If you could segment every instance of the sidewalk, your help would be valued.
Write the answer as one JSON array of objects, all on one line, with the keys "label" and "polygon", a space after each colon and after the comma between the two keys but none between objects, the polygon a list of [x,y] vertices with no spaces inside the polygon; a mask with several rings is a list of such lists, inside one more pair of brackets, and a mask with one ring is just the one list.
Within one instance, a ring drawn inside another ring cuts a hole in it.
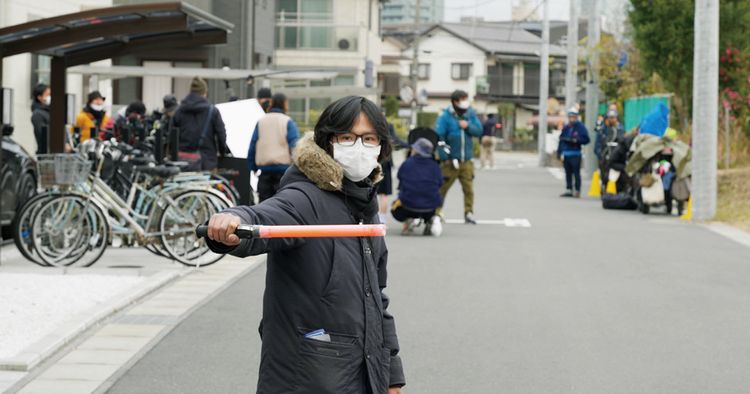
[{"label": "sidewalk", "polygon": [[[0,320],[7,323],[0,325],[0,392],[13,392],[48,368],[51,363],[73,347],[85,337],[118,312],[128,309],[127,314],[141,316],[133,321],[125,321],[126,327],[107,323],[98,335],[104,337],[106,343],[114,336],[116,343],[133,345],[136,351],[146,344],[138,340],[119,340],[120,336],[141,338],[147,334],[156,334],[160,331],[153,327],[141,328],[138,323],[152,324],[151,316],[167,315],[177,317],[195,304],[201,302],[215,290],[254,264],[249,262],[233,263],[231,258],[226,258],[213,266],[196,270],[153,255],[142,249],[109,249],[97,264],[88,268],[57,268],[41,267],[24,260],[13,244],[0,247],[1,264],[0,269]],[[55,385],[34,389],[35,385],[23,392],[79,392],[88,385],[77,381],[77,374],[85,373],[89,378],[99,376],[87,365],[78,372],[70,368],[61,372],[59,368],[42,374],[44,380],[53,380]],[[194,284],[196,288],[189,288],[174,302],[155,302],[132,306],[176,279],[185,276],[191,278],[184,286]],[[100,361],[108,365],[122,358],[115,354],[103,354],[78,352],[64,364],[85,360],[85,356],[103,357]],[[93,348],[101,347],[94,340]],[[56,382],[58,378],[67,382]]]}]

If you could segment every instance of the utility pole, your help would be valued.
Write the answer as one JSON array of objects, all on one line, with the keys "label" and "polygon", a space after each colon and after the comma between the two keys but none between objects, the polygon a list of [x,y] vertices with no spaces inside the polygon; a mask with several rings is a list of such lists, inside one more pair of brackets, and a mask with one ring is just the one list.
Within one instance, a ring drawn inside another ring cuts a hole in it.
[{"label": "utility pole", "polygon": [[411,105],[411,121],[412,127],[416,127],[417,123],[417,104],[418,92],[417,88],[418,78],[418,68],[419,64],[418,57],[419,52],[420,18],[420,0],[414,0],[415,2],[414,34],[412,67],[411,80],[411,86],[413,91]]},{"label": "utility pole", "polygon": [[540,59],[540,82],[539,101],[538,144],[539,166],[542,167],[546,165],[546,138],[548,126],[547,107],[549,92],[549,17],[548,10],[549,0],[543,0],[543,14],[542,37],[542,45]]},{"label": "utility pole", "polygon": [[693,184],[692,193],[693,219],[701,221],[710,220],[714,217],[716,210],[717,186],[717,153],[718,107],[719,15],[719,0],[696,0],[695,5],[694,34],[693,122],[693,160],[692,164],[693,172],[692,180]]},{"label": "utility pole", "polygon": [[[599,89],[598,84],[598,53],[597,46],[599,42],[599,20],[597,4],[599,0],[589,0],[589,9],[587,38],[588,66],[588,80],[586,86],[586,112],[585,125],[593,139],[593,135],[596,123],[599,103],[598,93]],[[597,162],[595,154],[594,143],[590,143],[584,146],[584,157],[585,173],[587,177],[591,176],[597,167]]]},{"label": "utility pole", "polygon": [[565,101],[566,111],[577,103],[577,85],[578,41],[578,22],[576,0],[570,0],[570,15],[567,34],[567,48],[566,71],[566,88]]}]

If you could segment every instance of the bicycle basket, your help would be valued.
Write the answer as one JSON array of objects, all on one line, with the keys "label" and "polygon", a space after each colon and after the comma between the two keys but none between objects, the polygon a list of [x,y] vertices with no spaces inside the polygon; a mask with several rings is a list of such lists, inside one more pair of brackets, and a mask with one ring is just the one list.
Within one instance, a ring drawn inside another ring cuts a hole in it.
[{"label": "bicycle basket", "polygon": [[38,156],[38,168],[40,184],[43,187],[49,187],[57,185],[71,185],[84,182],[86,181],[91,168],[91,161],[85,160],[80,156],[75,154],[44,154]]}]

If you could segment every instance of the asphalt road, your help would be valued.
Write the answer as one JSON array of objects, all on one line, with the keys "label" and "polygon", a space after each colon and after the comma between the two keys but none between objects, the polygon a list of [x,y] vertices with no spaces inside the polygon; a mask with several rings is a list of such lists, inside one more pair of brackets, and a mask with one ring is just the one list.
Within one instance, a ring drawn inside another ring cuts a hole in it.
[{"label": "asphalt road", "polygon": [[[406,393],[744,393],[750,388],[750,249],[704,228],[662,215],[604,211],[595,199],[559,199],[563,184],[546,170],[533,167],[534,157],[505,155],[499,170],[478,172],[476,180],[476,217],[491,220],[527,218],[532,227],[509,227],[502,225],[447,225],[441,238],[398,235],[398,225],[390,225],[389,294],[399,333],[407,379]],[[257,333],[264,271],[258,268],[188,318],[116,382],[109,393],[254,393],[260,345]],[[456,184],[449,194],[447,218],[461,218],[460,188]]]}]

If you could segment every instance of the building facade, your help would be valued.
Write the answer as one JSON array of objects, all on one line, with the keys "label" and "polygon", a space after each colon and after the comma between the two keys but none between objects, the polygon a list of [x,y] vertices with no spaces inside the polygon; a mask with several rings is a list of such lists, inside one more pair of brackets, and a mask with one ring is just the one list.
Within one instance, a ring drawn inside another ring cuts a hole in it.
[{"label": "building facade", "polygon": [[380,0],[277,0],[275,16],[275,68],[283,70],[306,70],[331,73],[331,77],[322,79],[295,77],[274,80],[273,89],[283,91],[290,99],[290,115],[303,124],[307,124],[333,100],[353,93],[378,101],[377,74],[381,61],[381,40],[379,34],[380,21],[379,16]]},{"label": "building facade", "polygon": [[[234,30],[229,34],[226,45],[194,49],[180,49],[120,57],[112,60],[117,65],[169,68],[220,68],[265,70],[272,67],[274,60],[274,48],[273,41],[275,0],[182,0],[234,25]],[[180,100],[189,93],[190,78],[152,77],[144,78],[123,78],[114,82],[114,94],[116,103],[123,105],[135,100],[142,100],[149,111],[160,108],[163,96],[171,92]],[[246,85],[245,80],[209,80],[209,99],[215,102],[225,102],[233,96],[244,98],[254,96],[255,87]],[[115,5],[155,3],[161,0],[114,0]]]},{"label": "building facade", "polygon": [[[481,114],[496,113],[498,104],[509,103],[515,107],[515,128],[527,128],[534,112],[538,110],[540,80],[539,57],[541,42],[539,37],[521,28],[493,22],[445,23],[434,25],[420,35],[419,46],[418,91],[426,90],[427,101],[423,111],[438,112],[450,105],[450,94],[457,89],[466,91],[472,100],[474,108]],[[556,45],[550,45],[550,72],[549,97],[560,99],[564,96],[565,68],[565,49]],[[409,74],[413,50],[410,45],[402,53],[407,60],[402,62],[402,82]]]},{"label": "building facade", "polygon": [[[381,18],[383,25],[388,25],[409,24],[414,23],[416,11],[416,0],[391,0],[383,4],[382,14]],[[444,11],[444,0],[420,0],[420,23],[439,23],[443,21]]]},{"label": "building facade", "polygon": [[[31,153],[36,152],[36,144],[30,120],[31,116],[32,90],[37,83],[49,83],[50,60],[48,56],[33,54],[21,54],[3,59],[3,74],[0,78],[2,87],[13,89],[13,113],[15,131],[12,138]],[[59,15],[78,12],[94,8],[106,7],[111,5],[111,0],[42,0],[38,1],[0,1],[0,27],[5,27]],[[77,103],[82,106],[82,102],[89,90],[98,89],[107,97],[111,97],[111,84],[107,81],[98,82],[93,86],[89,86],[89,81],[77,75],[67,75],[67,93],[75,95]],[[108,65],[109,61],[96,62],[95,65]],[[81,110],[79,106],[75,111]]]}]

